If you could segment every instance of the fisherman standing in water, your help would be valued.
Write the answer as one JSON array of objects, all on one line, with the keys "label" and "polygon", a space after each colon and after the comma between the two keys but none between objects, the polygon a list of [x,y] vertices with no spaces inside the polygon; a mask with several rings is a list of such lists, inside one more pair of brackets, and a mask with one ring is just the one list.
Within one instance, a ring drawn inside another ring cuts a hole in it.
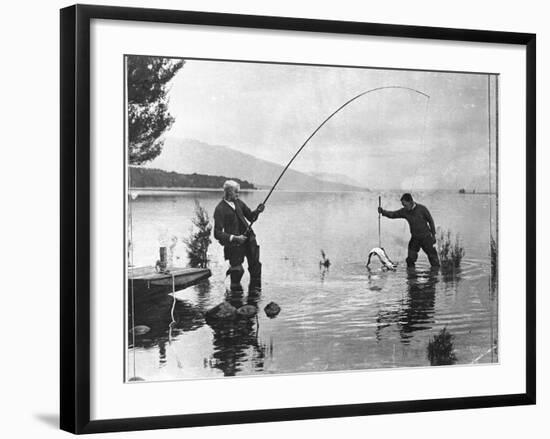
[{"label": "fisherman standing in water", "polygon": [[392,219],[399,218],[405,218],[409,224],[411,234],[411,238],[408,245],[408,254],[406,261],[408,267],[414,267],[417,259],[420,248],[425,252],[432,267],[440,267],[437,251],[434,246],[436,241],[435,235],[436,231],[433,219],[427,208],[421,204],[415,203],[410,193],[404,193],[400,199],[403,206],[404,207],[395,211],[387,211],[378,206],[378,212],[384,216]]},{"label": "fisherman standing in water", "polygon": [[261,263],[259,259],[259,249],[254,232],[249,227],[249,221],[253,223],[264,209],[264,204],[259,204],[256,210],[252,211],[238,196],[240,187],[236,181],[228,180],[223,184],[224,197],[216,207],[214,213],[214,236],[224,248],[224,256],[230,265],[228,272],[231,278],[231,285],[232,289],[240,287],[240,281],[244,273],[243,262],[245,257],[247,258],[248,268],[250,275],[250,288],[261,288]]}]

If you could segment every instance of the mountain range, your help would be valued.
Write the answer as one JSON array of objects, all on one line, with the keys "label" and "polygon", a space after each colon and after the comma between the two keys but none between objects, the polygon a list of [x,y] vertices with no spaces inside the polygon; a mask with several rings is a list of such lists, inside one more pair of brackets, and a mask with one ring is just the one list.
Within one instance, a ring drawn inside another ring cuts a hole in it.
[{"label": "mountain range", "polygon": [[[226,146],[212,145],[195,140],[167,137],[161,154],[151,162],[146,165],[147,167],[185,174],[197,173],[211,175],[222,175],[249,181],[258,188],[270,188],[284,169],[284,166],[241,152]],[[360,185],[355,185],[344,176],[337,174],[316,174],[299,172],[289,168],[277,186],[280,190],[311,191],[347,191],[368,190]]]}]

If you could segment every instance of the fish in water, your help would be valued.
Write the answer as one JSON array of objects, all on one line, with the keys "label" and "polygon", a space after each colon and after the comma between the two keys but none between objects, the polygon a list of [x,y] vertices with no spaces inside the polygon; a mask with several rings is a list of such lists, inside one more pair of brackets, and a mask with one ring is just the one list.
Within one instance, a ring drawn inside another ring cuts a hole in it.
[{"label": "fish in water", "polygon": [[394,271],[398,264],[393,263],[386,253],[384,249],[379,247],[375,247],[369,252],[368,259],[366,266],[369,267],[371,260],[372,256],[375,255],[377,256],[385,269]]}]

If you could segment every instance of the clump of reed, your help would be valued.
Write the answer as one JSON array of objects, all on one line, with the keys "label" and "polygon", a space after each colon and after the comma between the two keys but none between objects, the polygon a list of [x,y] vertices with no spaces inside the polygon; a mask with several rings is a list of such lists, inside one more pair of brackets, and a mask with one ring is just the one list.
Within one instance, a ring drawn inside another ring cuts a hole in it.
[{"label": "clump of reed", "polygon": [[195,201],[195,215],[192,221],[194,227],[191,231],[189,238],[184,240],[187,248],[187,253],[190,267],[202,268],[206,268],[209,262],[208,253],[208,248],[212,241],[210,237],[212,228],[209,216],[205,208],[201,206],[197,199]]},{"label": "clump of reed", "polygon": [[320,267],[323,267],[327,269],[329,268],[331,264],[330,260],[326,257],[326,254],[323,249],[320,250],[321,254],[321,259],[319,263]]},{"label": "clump of reed", "polygon": [[491,278],[493,281],[493,283],[496,279],[497,275],[497,244],[495,239],[491,236],[490,241],[490,246],[491,268]]},{"label": "clump of reed", "polygon": [[459,235],[456,234],[453,240],[453,235],[450,230],[445,230],[438,227],[437,232],[437,249],[442,269],[447,270],[455,270],[460,268],[461,262],[465,255],[465,251],[462,245]]},{"label": "clump of reed", "polygon": [[428,358],[432,366],[445,365],[451,365],[455,363],[457,359],[454,350],[453,342],[454,336],[444,327],[441,331],[430,340],[428,344],[427,351]]}]

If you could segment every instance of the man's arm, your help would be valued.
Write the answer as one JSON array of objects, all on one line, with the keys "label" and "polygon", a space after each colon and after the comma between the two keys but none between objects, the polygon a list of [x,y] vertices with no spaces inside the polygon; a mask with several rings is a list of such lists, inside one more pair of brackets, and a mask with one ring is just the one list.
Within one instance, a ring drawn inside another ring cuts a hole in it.
[{"label": "man's arm", "polygon": [[395,211],[391,211],[385,210],[380,208],[379,212],[384,216],[391,219],[404,218],[405,218],[404,213],[404,208]]},{"label": "man's arm", "polygon": [[432,234],[435,239],[436,234],[436,230],[435,226],[434,221],[428,209],[426,208],[424,208],[425,213],[425,217],[428,223]]},{"label": "man's arm", "polygon": [[251,211],[251,210],[245,203],[241,201],[241,208],[244,215],[249,221],[254,222],[256,221],[259,215],[263,210],[263,204],[260,204],[256,210],[255,211]]}]

